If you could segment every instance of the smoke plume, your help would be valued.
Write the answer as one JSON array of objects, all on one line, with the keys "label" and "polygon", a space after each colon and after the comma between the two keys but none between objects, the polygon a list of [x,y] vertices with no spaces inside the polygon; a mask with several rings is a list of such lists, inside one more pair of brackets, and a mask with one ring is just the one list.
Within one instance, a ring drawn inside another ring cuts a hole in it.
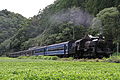
[{"label": "smoke plume", "polygon": [[86,11],[82,9],[78,8],[70,8],[72,9],[63,10],[53,15],[52,16],[50,19],[51,22],[54,23],[60,23],[67,22],[71,22],[75,25],[81,25],[86,26],[86,27],[91,25],[92,21],[93,18],[95,18]]}]

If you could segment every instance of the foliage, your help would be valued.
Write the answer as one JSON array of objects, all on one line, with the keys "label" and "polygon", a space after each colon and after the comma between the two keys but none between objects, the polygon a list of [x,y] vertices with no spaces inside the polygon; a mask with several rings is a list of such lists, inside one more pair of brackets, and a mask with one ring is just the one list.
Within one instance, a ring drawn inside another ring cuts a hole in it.
[{"label": "foliage", "polygon": [[18,59],[28,59],[28,56],[19,56]]},{"label": "foliage", "polygon": [[26,25],[27,21],[27,19],[21,15],[20,14],[16,14],[12,12],[6,10],[6,9],[1,11],[0,12],[0,43],[7,39],[8,39],[14,35],[19,29]]},{"label": "foliage", "polygon": [[110,40],[111,39],[116,42],[119,42],[120,38],[120,26],[119,28],[120,24],[119,25],[120,21],[120,14],[116,7],[111,7],[113,8],[107,8],[99,12],[101,13],[97,14],[98,20],[99,18],[102,22],[102,25],[103,33],[107,40]]},{"label": "foliage", "polygon": [[49,60],[55,60],[60,59],[56,56],[38,56],[38,59]]},{"label": "foliage", "polygon": [[56,56],[43,56],[39,55],[41,56],[21,56],[17,58],[20,59],[36,59],[49,60],[55,60],[60,59]]},{"label": "foliage", "polygon": [[70,58],[62,58],[59,60],[64,61],[71,61],[75,59],[72,57],[68,57]]},{"label": "foliage", "polygon": [[51,29],[46,30],[44,33],[45,34],[40,35],[35,38],[29,40],[23,43],[24,48],[25,47],[40,46],[52,44],[56,43],[60,43],[61,42],[73,40],[73,27],[74,29],[74,36],[76,40],[82,38],[84,36],[85,32],[87,29],[85,27],[81,26],[75,26],[69,24],[69,23],[65,23],[58,26],[59,27],[55,26],[52,26]]},{"label": "foliage", "polygon": [[109,63],[93,62],[88,62],[70,61],[53,61],[49,60],[49,61],[44,60],[32,59],[0,59],[0,79],[3,80],[36,80],[62,80],[60,79],[65,80],[119,80],[120,78],[119,69],[120,71],[120,64],[113,63]]},{"label": "foliage", "polygon": [[119,63],[120,63],[120,53],[114,53],[110,58],[103,60],[106,62]]},{"label": "foliage", "polygon": [[105,39],[109,41],[113,41],[115,43],[120,42],[120,26],[119,28],[120,24],[119,25],[120,21],[120,13],[116,7],[112,7],[110,8],[106,8],[101,11],[96,15],[98,16],[93,19],[93,22],[89,30],[89,34],[90,33],[95,35],[101,33],[105,36]]},{"label": "foliage", "polygon": [[75,7],[80,7],[86,10],[95,15],[105,8],[114,7],[118,6],[120,3],[120,1],[118,0],[56,0],[54,3],[54,4],[47,6],[49,7],[46,7],[51,9],[51,11],[56,12],[62,10],[60,9],[65,9]]},{"label": "foliage", "polygon": [[114,53],[113,52],[112,56],[116,56],[119,57],[120,55],[120,53],[116,53],[118,52]]},{"label": "foliage", "polygon": [[119,5],[120,3],[120,1],[118,0],[84,0],[86,1],[85,6],[86,8],[89,12],[94,14],[95,16],[98,12],[99,14],[99,11],[103,10],[104,8],[115,7]]},{"label": "foliage", "polygon": [[13,38],[13,37],[19,30],[20,29],[26,26],[28,22],[28,20],[26,18],[19,14],[11,12],[5,9],[5,10],[0,11],[0,55],[1,55],[7,51],[10,51],[10,46],[11,38]]}]

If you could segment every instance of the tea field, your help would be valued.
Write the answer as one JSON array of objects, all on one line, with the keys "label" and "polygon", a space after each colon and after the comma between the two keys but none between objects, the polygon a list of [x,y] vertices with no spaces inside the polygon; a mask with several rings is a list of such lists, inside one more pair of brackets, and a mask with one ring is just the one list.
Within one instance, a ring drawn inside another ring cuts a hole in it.
[{"label": "tea field", "polygon": [[4,58],[0,58],[0,80],[120,80],[120,65],[119,63],[115,63],[99,62],[88,62],[70,61],[57,61],[49,60],[31,59],[20,59]]}]

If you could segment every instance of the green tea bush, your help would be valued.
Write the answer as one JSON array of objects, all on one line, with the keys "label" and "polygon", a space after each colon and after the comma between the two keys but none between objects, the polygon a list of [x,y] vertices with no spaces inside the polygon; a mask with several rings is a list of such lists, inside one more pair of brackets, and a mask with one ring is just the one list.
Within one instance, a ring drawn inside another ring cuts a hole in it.
[{"label": "green tea bush", "polygon": [[56,56],[45,56],[41,55],[39,56],[21,56],[17,58],[20,59],[37,59],[50,60],[56,60],[60,58]]},{"label": "green tea bush", "polygon": [[[1,58],[0,61],[0,80],[120,80],[120,64],[115,63],[101,62],[89,62],[71,61],[58,61],[50,60],[32,59],[19,59],[13,58],[13,59]],[[37,57],[45,57],[43,56],[34,56]]]},{"label": "green tea bush", "polygon": [[56,56],[55,56],[38,56],[38,59],[51,60],[56,60],[60,58]]},{"label": "green tea bush", "polygon": [[27,58],[32,59],[38,59],[38,57],[36,56],[30,56]]},{"label": "green tea bush", "polygon": [[19,56],[18,59],[27,59],[29,57],[27,56]]},{"label": "green tea bush", "polygon": [[46,60],[51,60],[51,56],[44,56],[43,59]]},{"label": "green tea bush", "polygon": [[56,60],[60,58],[56,56],[52,56],[51,59],[52,60]]},{"label": "green tea bush", "polygon": [[118,52],[114,53],[113,52],[112,56],[120,56],[120,53],[116,53]]},{"label": "green tea bush", "polygon": [[114,55],[117,53],[113,53],[115,54],[109,57],[111,58],[108,58],[104,59],[104,61],[109,62],[120,63],[120,55]]},{"label": "green tea bush", "polygon": [[42,59],[43,57],[43,55],[39,55],[38,58],[38,59]]},{"label": "green tea bush", "polygon": [[59,60],[66,61],[71,61],[75,58],[71,57],[68,57],[70,58],[62,58]]}]

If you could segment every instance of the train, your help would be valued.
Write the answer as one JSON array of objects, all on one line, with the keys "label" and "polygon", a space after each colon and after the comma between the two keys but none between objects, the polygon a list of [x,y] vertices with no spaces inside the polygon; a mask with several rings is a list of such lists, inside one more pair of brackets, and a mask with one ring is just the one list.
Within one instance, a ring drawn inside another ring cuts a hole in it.
[{"label": "train", "polygon": [[27,50],[11,53],[7,56],[12,57],[27,56],[37,56],[42,55],[47,56],[51,56],[66,57],[82,58],[98,58],[109,57],[112,53],[112,51],[113,53],[112,48],[110,44],[112,44],[112,42],[106,41],[103,36],[95,37],[91,35],[85,35],[84,37],[78,40],[73,40],[69,41],[56,44],[49,45],[40,47],[36,47],[30,48]]}]

